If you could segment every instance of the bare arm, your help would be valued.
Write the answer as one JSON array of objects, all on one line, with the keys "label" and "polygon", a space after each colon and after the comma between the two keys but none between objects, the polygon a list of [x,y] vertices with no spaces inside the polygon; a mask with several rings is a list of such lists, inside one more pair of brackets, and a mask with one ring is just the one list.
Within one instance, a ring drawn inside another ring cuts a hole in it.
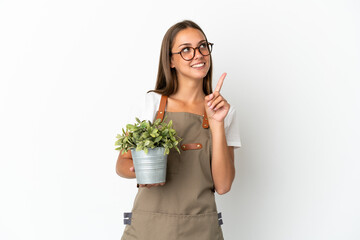
[{"label": "bare arm", "polygon": [[131,167],[133,170],[133,161],[130,149],[127,153],[120,154],[122,153],[120,152],[119,154],[116,165],[116,173],[120,176],[126,178],[134,178],[136,177],[135,172],[130,169]]},{"label": "bare arm", "polygon": [[213,179],[216,191],[219,194],[224,194],[230,191],[235,175],[234,158],[234,146],[227,146],[224,127],[223,123],[218,123],[212,122],[211,128],[212,138],[213,139],[212,146],[212,171]]}]

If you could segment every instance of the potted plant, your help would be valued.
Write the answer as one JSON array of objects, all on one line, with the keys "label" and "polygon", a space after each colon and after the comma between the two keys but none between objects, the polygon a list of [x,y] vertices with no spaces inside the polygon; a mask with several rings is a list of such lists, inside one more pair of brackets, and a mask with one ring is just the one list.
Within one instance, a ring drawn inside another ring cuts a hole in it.
[{"label": "potted plant", "polygon": [[175,148],[180,155],[180,151],[177,145],[182,139],[178,137],[176,131],[172,127],[172,119],[168,123],[164,122],[167,116],[165,116],[164,121],[157,119],[152,123],[148,120],[140,121],[136,116],[136,124],[126,124],[126,131],[122,129],[123,134],[115,136],[119,139],[115,143],[116,146],[120,146],[114,150],[120,150],[121,155],[129,150],[131,150],[134,166],[136,173],[137,184],[152,184],[165,182],[166,176],[167,157],[170,151],[170,149]]}]

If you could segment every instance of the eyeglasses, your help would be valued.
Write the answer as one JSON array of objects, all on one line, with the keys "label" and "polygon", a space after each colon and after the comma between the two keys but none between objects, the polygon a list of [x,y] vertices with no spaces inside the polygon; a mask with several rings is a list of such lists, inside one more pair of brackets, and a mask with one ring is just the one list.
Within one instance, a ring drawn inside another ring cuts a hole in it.
[{"label": "eyeglasses", "polygon": [[215,43],[204,42],[199,46],[195,48],[191,47],[186,47],[179,52],[173,53],[170,54],[180,54],[183,59],[187,61],[188,61],[192,60],[195,56],[196,49],[198,49],[201,55],[206,56],[210,55],[211,51],[212,51],[212,47],[214,44]]}]

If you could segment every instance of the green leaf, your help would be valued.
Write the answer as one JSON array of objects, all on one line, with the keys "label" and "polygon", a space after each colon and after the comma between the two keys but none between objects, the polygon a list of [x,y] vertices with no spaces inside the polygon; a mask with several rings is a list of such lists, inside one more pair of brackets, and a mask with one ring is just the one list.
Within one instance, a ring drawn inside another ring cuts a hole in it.
[{"label": "green leaf", "polygon": [[154,142],[159,142],[162,138],[162,136],[160,136],[156,138]]},{"label": "green leaf", "polygon": [[178,147],[176,145],[175,148],[178,152],[180,155],[180,151]]},{"label": "green leaf", "polygon": [[140,125],[141,128],[145,128],[147,126],[147,122],[145,121],[143,121]]},{"label": "green leaf", "polygon": [[155,126],[159,125],[161,121],[161,119],[156,119],[154,123]]},{"label": "green leaf", "polygon": [[151,142],[150,140],[146,140],[144,144],[144,146],[147,146],[152,143]]},{"label": "green leaf", "polygon": [[144,132],[143,134],[142,132],[141,138],[145,139],[149,137],[150,136],[148,132]]},{"label": "green leaf", "polygon": [[172,126],[172,120],[170,120],[167,126],[169,128],[173,127]]},{"label": "green leaf", "polygon": [[131,124],[127,124],[126,127],[127,129],[131,131],[136,130],[136,127],[135,126]]}]

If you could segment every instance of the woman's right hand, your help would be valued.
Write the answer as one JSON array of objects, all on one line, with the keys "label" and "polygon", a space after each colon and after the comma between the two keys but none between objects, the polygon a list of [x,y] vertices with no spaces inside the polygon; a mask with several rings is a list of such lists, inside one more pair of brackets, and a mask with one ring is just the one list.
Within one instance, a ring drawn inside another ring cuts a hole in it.
[{"label": "woman's right hand", "polygon": [[[165,185],[165,182],[161,182],[163,183],[149,184],[139,184],[139,187],[147,187],[148,189],[155,186],[161,186]],[[135,172],[135,168],[134,167],[130,167],[130,169],[128,169],[132,172]]]}]

